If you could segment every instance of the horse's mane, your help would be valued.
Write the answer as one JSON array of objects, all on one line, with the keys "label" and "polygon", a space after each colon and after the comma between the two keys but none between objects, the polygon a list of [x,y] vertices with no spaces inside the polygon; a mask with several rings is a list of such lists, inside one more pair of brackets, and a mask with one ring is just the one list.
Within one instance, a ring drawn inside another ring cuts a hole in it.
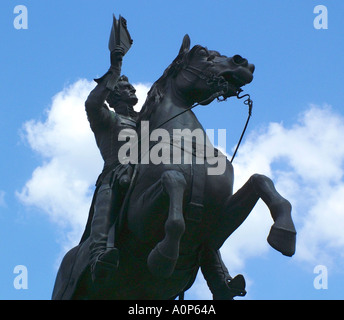
[{"label": "horse's mane", "polygon": [[147,97],[139,113],[138,118],[138,122],[149,119],[150,115],[157,105],[161,102],[164,97],[165,93],[165,89],[167,81],[167,77],[164,73],[152,86],[147,95]]},{"label": "horse's mane", "polygon": [[189,59],[195,51],[195,50],[201,46],[196,45],[189,51],[180,51],[177,57],[173,61],[165,70],[162,76],[155,82],[153,84],[147,95],[147,97],[139,113],[138,121],[148,120],[153,111],[156,107],[163,99],[165,95],[166,88],[167,82],[170,77],[175,77],[179,70],[186,64],[187,64]]},{"label": "horse's mane", "polygon": [[156,107],[163,99],[165,95],[167,81],[171,74],[174,68],[174,65],[176,60],[174,60],[166,69],[161,77],[156,81],[153,84],[147,95],[147,97],[139,113],[138,120],[138,121],[147,120],[148,120],[151,114]]}]

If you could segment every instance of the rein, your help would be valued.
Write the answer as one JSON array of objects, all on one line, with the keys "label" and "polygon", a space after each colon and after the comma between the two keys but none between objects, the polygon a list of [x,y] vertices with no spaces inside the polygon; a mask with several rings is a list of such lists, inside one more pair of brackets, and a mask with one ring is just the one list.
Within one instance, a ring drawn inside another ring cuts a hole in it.
[{"label": "rein", "polygon": [[[248,116],[245,125],[234,152],[230,162],[233,163],[233,161],[235,157],[241,143],[244,135],[248,126],[248,124],[252,114],[253,102],[251,99],[249,94],[246,94],[242,96],[239,96],[240,94],[243,90],[239,89],[236,94],[237,99],[242,99],[246,97],[248,98],[244,101],[244,104],[248,106]],[[222,90],[220,91],[215,93],[210,97],[201,102],[197,103],[177,114],[162,123],[155,128],[155,129],[159,128],[170,121],[183,114],[189,111],[199,105],[207,104],[208,100],[210,102],[215,99],[217,98],[218,102],[226,101],[227,98],[221,98],[223,99],[219,98],[225,94],[226,93]]]},{"label": "rein", "polygon": [[238,150],[241,143],[244,135],[246,131],[248,124],[252,114],[253,102],[251,99],[249,94],[246,94],[242,96],[239,96],[239,94],[243,91],[241,88],[239,92],[238,90],[236,97],[239,99],[243,99],[244,97],[248,97],[244,102],[245,105],[248,105],[248,116],[243,130],[237,145],[232,157],[231,162],[232,163]]},{"label": "rein", "polygon": [[[190,107],[180,112],[158,125],[154,130],[159,128],[179,116],[191,110],[199,105],[207,105],[215,99],[219,102],[226,101],[227,97],[225,96],[229,89],[229,83],[221,76],[216,76],[199,69],[189,65],[182,69],[193,74],[202,80],[206,81],[209,86],[213,87],[217,91],[208,98],[200,102],[196,103]],[[230,162],[232,163],[235,157],[247,128],[250,119],[252,114],[253,102],[251,99],[249,93],[242,96],[239,96],[243,90],[240,88],[236,90],[236,95],[237,99],[247,98],[243,103],[248,106],[248,116],[245,125],[234,152]],[[141,138],[138,140],[141,141]],[[223,96],[223,98],[219,97]]]}]

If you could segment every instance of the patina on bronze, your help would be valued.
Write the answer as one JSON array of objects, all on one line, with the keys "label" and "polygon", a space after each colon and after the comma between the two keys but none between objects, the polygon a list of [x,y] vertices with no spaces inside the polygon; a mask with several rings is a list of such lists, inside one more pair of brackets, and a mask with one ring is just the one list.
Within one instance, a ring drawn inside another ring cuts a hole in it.
[{"label": "patina on bronze", "polygon": [[[284,255],[291,256],[295,253],[296,232],[291,215],[291,203],[277,192],[271,178],[256,173],[233,195],[233,166],[220,151],[215,148],[214,158],[221,157],[225,158],[224,172],[214,173],[211,163],[204,161],[204,154],[199,154],[195,143],[187,150],[179,144],[180,151],[187,151],[192,159],[191,163],[184,162],[185,153],[181,152],[181,162],[156,164],[143,161],[143,154],[137,164],[123,164],[116,153],[108,153],[111,148],[117,150],[126,142],[113,139],[121,128],[134,128],[134,132],[141,133],[141,125],[148,122],[151,129],[162,128],[172,137],[165,150],[172,150],[174,129],[204,132],[203,146],[205,150],[210,146],[204,130],[191,108],[196,104],[208,105],[215,99],[221,97],[225,99],[238,95],[244,86],[253,80],[254,65],[238,55],[228,57],[198,44],[190,49],[190,37],[186,34],[177,56],[151,88],[140,112],[136,114],[132,107],[137,101],[134,90],[125,76],[120,77],[122,58],[132,44],[125,19],[115,19],[110,37],[111,67],[102,78],[96,80],[98,84],[86,101],[86,111],[99,148],[104,158],[104,169],[98,180],[85,231],[79,244],[65,255],[57,275],[52,299],[175,299],[191,287],[200,268],[215,299],[231,299],[245,294],[245,282],[241,274],[232,279],[221,258],[220,249],[224,242],[243,222],[260,198],[266,204],[274,221],[267,239],[269,244]],[[149,151],[156,147],[156,142],[149,140]],[[143,144],[145,137],[139,136],[138,144]],[[106,100],[111,108],[104,104]]]}]

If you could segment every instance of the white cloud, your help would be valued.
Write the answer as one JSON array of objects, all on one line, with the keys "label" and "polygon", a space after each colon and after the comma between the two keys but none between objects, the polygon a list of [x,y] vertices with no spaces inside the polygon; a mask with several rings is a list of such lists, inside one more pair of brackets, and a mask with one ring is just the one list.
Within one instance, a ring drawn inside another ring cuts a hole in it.
[{"label": "white cloud", "polygon": [[[300,115],[298,122],[288,128],[281,123],[271,123],[265,127],[250,133],[244,141],[234,162],[235,174],[235,190],[241,187],[253,173],[265,174],[273,179],[279,192],[293,204],[293,215],[298,233],[297,250],[294,260],[316,264],[335,265],[344,253],[344,215],[342,202],[344,198],[344,145],[342,141],[344,134],[344,118],[327,106],[318,106],[312,105]],[[25,124],[25,135],[32,149],[42,156],[42,164],[34,170],[31,178],[18,194],[23,203],[40,208],[63,231],[68,231],[63,244],[69,247],[79,240],[86,221],[95,181],[103,165],[84,111],[84,101],[95,84],[86,80],[80,80],[53,97],[51,107],[47,111],[47,117],[44,122],[30,121]],[[242,272],[247,259],[263,255],[271,249],[266,240],[272,221],[267,208],[260,200],[251,214],[238,230],[225,243],[221,250],[224,259],[232,275]],[[198,279],[196,284],[191,290],[201,299],[210,295],[203,281]],[[146,84],[135,85],[141,105],[144,101],[148,88]]]},{"label": "white cloud", "polygon": [[147,94],[151,86],[151,84],[147,83],[136,83],[138,84],[133,84],[136,90],[136,94],[138,98],[138,102],[134,107],[134,108],[136,111],[140,111],[142,106],[146,99]]}]

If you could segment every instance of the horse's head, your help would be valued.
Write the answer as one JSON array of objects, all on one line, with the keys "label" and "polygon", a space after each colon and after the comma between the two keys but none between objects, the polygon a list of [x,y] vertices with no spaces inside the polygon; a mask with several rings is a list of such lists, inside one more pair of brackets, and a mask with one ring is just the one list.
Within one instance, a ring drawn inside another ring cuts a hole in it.
[{"label": "horse's head", "polygon": [[177,99],[184,102],[184,106],[190,106],[196,102],[204,105],[208,104],[216,98],[221,96],[224,98],[237,95],[241,87],[251,82],[253,78],[253,73],[255,68],[253,64],[249,64],[247,60],[238,55],[231,57],[225,56],[216,51],[212,51],[199,45],[194,46],[190,51],[190,39],[188,35],[185,35],[178,55],[168,67],[160,78],[154,83],[140,112],[139,120],[147,120],[166,95],[168,84],[172,82],[174,87],[172,91],[172,95],[178,95]]},{"label": "horse's head", "polygon": [[190,50],[190,39],[188,35],[185,35],[178,56],[169,67],[168,71],[174,78],[178,91],[185,95],[188,101],[192,103],[197,102],[203,104],[208,104],[217,97],[221,96],[225,98],[237,95],[241,87],[251,82],[253,78],[253,73],[255,68],[253,64],[249,64],[247,60],[238,55],[231,57],[225,56],[216,51],[210,50],[203,46],[197,45]]}]

